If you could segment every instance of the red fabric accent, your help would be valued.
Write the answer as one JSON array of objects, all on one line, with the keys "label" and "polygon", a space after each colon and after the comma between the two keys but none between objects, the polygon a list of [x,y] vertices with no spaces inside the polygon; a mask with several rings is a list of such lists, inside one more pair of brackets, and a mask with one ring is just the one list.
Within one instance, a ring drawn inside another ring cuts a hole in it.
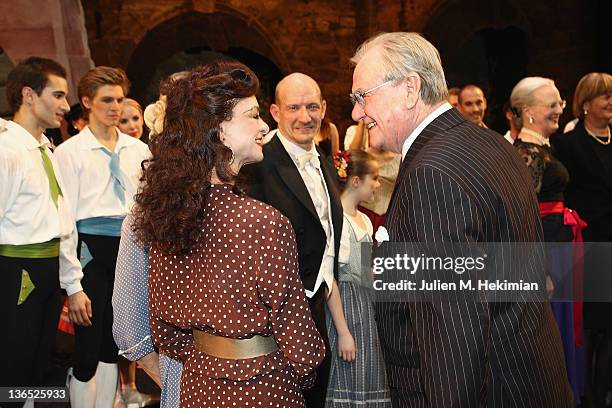
[{"label": "red fabric accent", "polygon": [[540,213],[541,217],[542,217],[553,214],[563,213],[565,206],[564,208],[564,203],[561,201],[556,201],[552,202],[541,202],[539,203]]},{"label": "red fabric accent", "polygon": [[[381,224],[382,225],[385,219],[386,214],[380,215],[379,215],[372,211],[368,209],[361,206],[357,208],[366,215],[370,220],[373,226],[373,228],[374,234],[378,229]],[[377,242],[374,236],[372,238],[375,243],[377,243]]]},{"label": "red fabric accent", "polygon": [[581,345],[582,341],[582,316],[583,304],[582,300],[584,276],[584,251],[582,231],[588,224],[579,216],[577,212],[564,206],[562,201],[555,202],[539,202],[540,212],[541,217],[553,214],[563,214],[564,218],[564,225],[569,226],[572,230],[574,243],[573,248],[574,269],[573,270],[573,285],[575,301],[573,310],[574,320],[574,325],[575,343],[577,347]]},{"label": "red fabric accent", "polygon": [[58,326],[58,330],[68,334],[74,335],[75,332],[73,323],[70,321],[68,311],[68,297],[66,297],[64,304],[61,311]]}]

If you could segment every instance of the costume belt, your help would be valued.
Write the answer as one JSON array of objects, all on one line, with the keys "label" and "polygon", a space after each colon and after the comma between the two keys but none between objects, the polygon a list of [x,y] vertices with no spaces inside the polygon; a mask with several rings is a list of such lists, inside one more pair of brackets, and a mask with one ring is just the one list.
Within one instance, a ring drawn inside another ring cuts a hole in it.
[{"label": "costume belt", "polygon": [[56,238],[49,241],[41,243],[20,245],[12,245],[4,244],[0,245],[0,255],[7,257],[18,258],[28,258],[32,259],[39,258],[53,258],[59,256],[60,242],[60,238]]},{"label": "costume belt", "polygon": [[101,236],[120,237],[121,235],[121,228],[124,216],[111,217],[95,217],[84,219],[77,221],[77,228],[78,232],[88,234]]},{"label": "costume belt", "polygon": [[548,215],[555,214],[563,214],[565,210],[564,201],[553,201],[551,202],[539,202],[540,216],[544,217]]},{"label": "costume belt", "polygon": [[193,328],[194,342],[195,346],[199,351],[215,357],[234,360],[243,359],[249,359],[263,356],[278,350],[278,345],[272,336],[265,337],[260,335],[254,335],[253,337],[245,339],[236,339],[213,335]]}]

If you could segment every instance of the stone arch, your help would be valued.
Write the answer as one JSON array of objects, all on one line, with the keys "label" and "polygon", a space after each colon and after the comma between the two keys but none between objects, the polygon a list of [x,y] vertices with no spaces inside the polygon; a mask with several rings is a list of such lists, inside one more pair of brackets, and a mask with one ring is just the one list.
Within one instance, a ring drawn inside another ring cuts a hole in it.
[{"label": "stone arch", "polygon": [[448,2],[440,3],[433,15],[424,26],[423,33],[439,50],[445,70],[449,86],[461,86],[471,83],[478,85],[486,92],[489,102],[485,121],[498,131],[505,131],[507,126],[503,113],[503,106],[516,82],[528,73],[528,46],[531,35],[531,24],[520,8],[511,0],[503,0],[492,2],[485,0],[472,0],[468,2]]},{"label": "stone arch", "polygon": [[282,72],[289,72],[289,65],[287,59],[281,51],[274,46],[275,42],[262,26],[255,21],[249,19],[236,10],[218,4],[213,13],[203,13],[195,11],[186,11],[162,21],[142,36],[129,57],[126,66],[128,74],[132,81],[132,94],[136,97],[144,98],[147,86],[151,80],[157,66],[178,52],[190,49],[205,48],[215,52],[224,52],[230,49],[247,49],[270,60]]},{"label": "stone arch", "polygon": [[501,29],[512,26],[516,27],[525,33],[527,37],[531,36],[531,26],[527,17],[519,7],[509,0],[501,0],[493,2],[486,0],[473,0],[466,2],[440,2],[434,10],[431,16],[427,21],[422,30],[423,34],[436,46],[442,56],[452,56],[470,35],[481,30],[489,28]]}]

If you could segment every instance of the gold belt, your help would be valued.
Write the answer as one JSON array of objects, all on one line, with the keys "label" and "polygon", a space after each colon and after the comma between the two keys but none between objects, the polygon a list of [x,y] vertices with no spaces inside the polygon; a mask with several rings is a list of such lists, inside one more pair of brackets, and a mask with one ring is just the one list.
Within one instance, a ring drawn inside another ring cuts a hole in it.
[{"label": "gold belt", "polygon": [[236,339],[213,335],[193,328],[193,334],[196,348],[200,351],[219,358],[237,360],[254,358],[268,354],[278,350],[278,345],[272,336],[265,337],[260,335],[256,335],[247,339]]}]

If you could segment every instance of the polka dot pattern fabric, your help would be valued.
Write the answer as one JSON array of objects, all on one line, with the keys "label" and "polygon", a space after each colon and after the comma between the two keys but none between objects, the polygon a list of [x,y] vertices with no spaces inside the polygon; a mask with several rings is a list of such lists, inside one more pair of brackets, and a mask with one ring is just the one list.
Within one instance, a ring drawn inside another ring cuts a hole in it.
[{"label": "polka dot pattern fabric", "polygon": [[[304,403],[300,390],[312,387],[315,369],[324,357],[325,347],[312,319],[298,272],[295,237],[288,219],[271,207],[248,197],[235,194],[229,186],[215,185],[209,189],[209,197],[205,206],[206,218],[198,244],[186,256],[174,256],[162,253],[154,243],[150,251],[149,304],[152,336],[155,344],[165,353],[184,363],[181,385],[181,407],[303,407]],[[278,351],[252,359],[230,360],[207,355],[193,347],[192,327],[215,335],[238,339],[250,338],[254,335],[274,336],[279,347]]]}]

